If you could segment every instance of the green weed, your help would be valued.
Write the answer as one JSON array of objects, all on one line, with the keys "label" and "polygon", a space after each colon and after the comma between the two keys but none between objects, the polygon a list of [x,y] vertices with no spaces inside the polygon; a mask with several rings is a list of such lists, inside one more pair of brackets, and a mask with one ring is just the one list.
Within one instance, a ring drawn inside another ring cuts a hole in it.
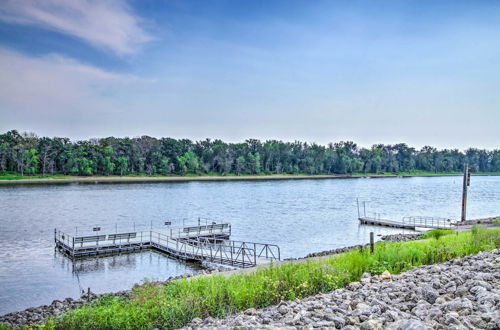
[{"label": "green weed", "polygon": [[449,229],[433,229],[435,230],[431,230],[425,233],[420,236],[421,239],[433,238],[438,239],[443,236],[453,233],[453,231]]}]

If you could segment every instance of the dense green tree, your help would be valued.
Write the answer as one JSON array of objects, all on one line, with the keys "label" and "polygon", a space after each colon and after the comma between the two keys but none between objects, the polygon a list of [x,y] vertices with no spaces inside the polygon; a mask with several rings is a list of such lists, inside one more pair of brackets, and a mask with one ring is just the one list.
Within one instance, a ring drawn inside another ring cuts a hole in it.
[{"label": "dense green tree", "polygon": [[120,176],[123,176],[124,173],[127,173],[128,167],[128,158],[127,158],[123,156],[117,158],[118,167],[119,173],[120,171]]},{"label": "dense green tree", "polygon": [[325,146],[305,143],[299,141],[289,142],[270,140],[262,142],[255,139],[249,139],[242,143],[225,143],[224,141],[207,139],[195,142],[187,139],[157,138],[146,136],[134,138],[119,138],[111,137],[73,142],[66,138],[39,138],[33,133],[23,133],[13,130],[0,135],[0,172],[17,172],[21,175],[42,174],[105,175],[119,174],[124,175],[129,173],[154,175],[215,174],[223,175],[232,174],[300,174],[340,174],[347,175],[357,172],[369,173],[423,171],[443,172],[454,171],[462,171],[464,164],[468,163],[472,171],[488,172],[500,171],[500,150],[482,150],[471,147],[464,152],[455,149],[438,150],[427,145],[418,151],[403,143],[392,145],[377,144],[369,148],[359,148],[353,141],[343,141]]},{"label": "dense green tree", "polygon": [[37,155],[37,150],[35,149],[24,150],[22,157],[23,159],[24,169],[24,173],[29,174],[36,174],[38,171],[39,162],[39,158]]}]

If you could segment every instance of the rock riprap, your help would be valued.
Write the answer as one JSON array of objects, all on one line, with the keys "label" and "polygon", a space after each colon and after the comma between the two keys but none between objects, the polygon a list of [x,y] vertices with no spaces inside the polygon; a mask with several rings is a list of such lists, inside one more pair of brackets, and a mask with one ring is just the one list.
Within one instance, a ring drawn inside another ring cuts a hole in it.
[{"label": "rock riprap", "polygon": [[319,294],[302,300],[283,302],[278,305],[257,310],[252,309],[221,319],[208,318],[203,320],[195,319],[184,328],[189,329],[213,328],[222,329],[241,329],[285,328],[294,329],[315,328],[360,329],[364,330],[383,329],[405,330],[436,329],[500,329],[500,249],[433,265],[417,267],[410,271],[397,275],[391,275],[387,272],[379,276],[364,274],[360,282],[350,283],[347,287],[325,294]]}]

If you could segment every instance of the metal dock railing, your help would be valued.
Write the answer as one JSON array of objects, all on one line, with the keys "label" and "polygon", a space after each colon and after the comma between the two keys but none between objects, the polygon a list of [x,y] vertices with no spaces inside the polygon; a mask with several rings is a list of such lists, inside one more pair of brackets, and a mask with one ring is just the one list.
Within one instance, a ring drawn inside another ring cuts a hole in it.
[{"label": "metal dock railing", "polygon": [[57,229],[53,232],[56,247],[72,258],[109,254],[146,249],[155,249],[176,258],[184,260],[211,262],[245,268],[280,260],[280,250],[278,245],[228,240],[232,228],[226,223],[178,228],[171,230],[170,235],[153,230],[107,234],[100,234],[84,236],[72,236]]},{"label": "metal dock railing", "polygon": [[411,216],[405,217],[400,221],[385,219],[378,217],[370,217],[364,216],[359,218],[360,224],[371,225],[375,225],[389,227],[406,229],[410,229],[414,230],[418,228],[435,229],[450,229],[454,228],[455,224],[452,220],[443,218],[420,216]]}]

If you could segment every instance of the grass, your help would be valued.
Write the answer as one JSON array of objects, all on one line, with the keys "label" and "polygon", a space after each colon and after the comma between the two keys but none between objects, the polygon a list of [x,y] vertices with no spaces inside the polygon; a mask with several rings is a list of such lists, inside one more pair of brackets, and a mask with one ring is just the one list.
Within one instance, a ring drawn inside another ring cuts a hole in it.
[{"label": "grass", "polygon": [[453,233],[453,231],[449,229],[435,229],[433,230],[427,231],[427,232],[421,235],[420,234],[420,239],[424,239],[433,238],[438,239],[442,236],[448,235],[452,233]]},{"label": "grass", "polygon": [[[72,180],[80,178],[94,178],[121,179],[126,181],[126,178],[182,178],[215,177],[236,177],[241,178],[264,177],[299,177],[303,176],[310,177],[329,177],[334,176],[345,177],[350,175],[311,174],[302,173],[290,174],[285,173],[279,174],[264,174],[264,173],[256,175],[250,174],[245,174],[237,175],[233,173],[223,175],[213,172],[202,174],[188,173],[184,175],[162,175],[156,174],[151,176],[144,173],[129,174],[122,176],[118,176],[114,175],[110,176],[101,176],[97,175],[89,176],[79,176],[58,174],[54,175],[27,175],[21,176],[20,173],[14,172],[0,172],[0,180],[4,180],[15,181],[24,180],[43,179]],[[462,172],[439,172],[417,171],[411,171],[413,172],[383,173],[354,173],[349,176],[356,177],[361,177],[370,176],[375,177],[408,176],[428,176],[451,175],[462,175]],[[473,175],[500,175],[500,172],[480,172],[478,173],[473,173]]]},{"label": "grass", "polygon": [[28,175],[22,176],[16,173],[0,173],[0,180],[13,180],[34,179],[68,179],[75,178],[75,176],[61,175]]},{"label": "grass", "polygon": [[358,280],[364,272],[380,273],[386,270],[394,274],[409,270],[414,266],[437,263],[487,250],[498,248],[500,244],[500,230],[490,230],[474,227],[472,231],[460,233],[427,232],[429,238],[425,240],[393,243],[377,242],[374,254],[370,254],[368,249],[356,250],[319,260],[311,259],[304,262],[283,264],[260,269],[250,274],[239,274],[228,277],[217,275],[178,280],[160,286],[149,283],[133,289],[132,296],[129,300],[108,296],[100,299],[79,309],[70,311],[57,318],[50,319],[42,328],[49,329],[130,329],[175,328],[183,326],[196,317],[221,317],[250,308],[261,308],[287,300],[299,299],[318,293],[331,291]]}]

